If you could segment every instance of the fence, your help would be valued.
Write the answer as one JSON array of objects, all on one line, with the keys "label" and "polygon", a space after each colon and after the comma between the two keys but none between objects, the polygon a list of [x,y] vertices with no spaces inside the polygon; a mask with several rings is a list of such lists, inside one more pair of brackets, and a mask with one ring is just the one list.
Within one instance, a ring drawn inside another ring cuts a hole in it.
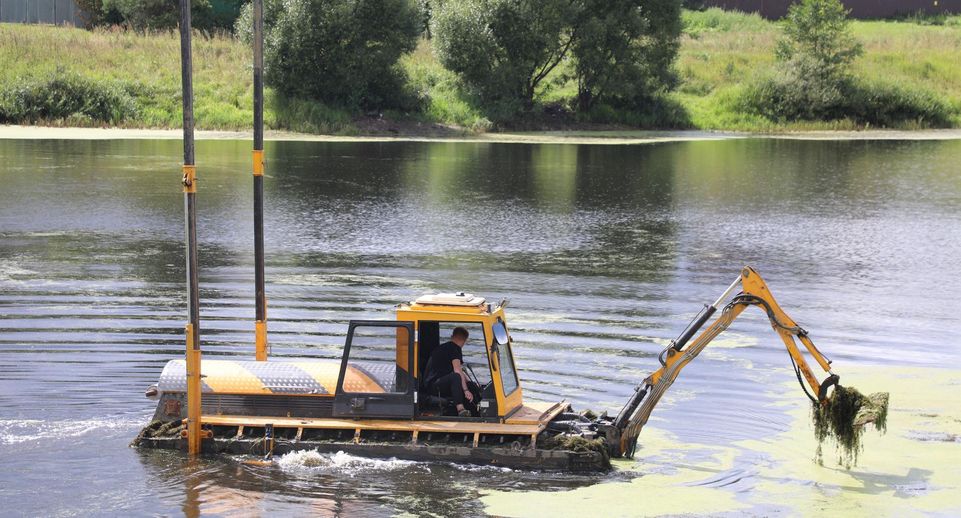
[{"label": "fence", "polygon": [[[936,14],[961,13],[961,0],[842,0],[843,4],[851,11],[851,17],[858,18],[884,18],[915,13]],[[716,7],[747,12],[758,12],[763,18],[774,19],[783,17],[794,0],[705,0],[704,4],[708,7]]]},{"label": "fence", "polygon": [[83,14],[73,0],[0,0],[0,22],[11,23],[69,24],[80,26],[84,26]]}]

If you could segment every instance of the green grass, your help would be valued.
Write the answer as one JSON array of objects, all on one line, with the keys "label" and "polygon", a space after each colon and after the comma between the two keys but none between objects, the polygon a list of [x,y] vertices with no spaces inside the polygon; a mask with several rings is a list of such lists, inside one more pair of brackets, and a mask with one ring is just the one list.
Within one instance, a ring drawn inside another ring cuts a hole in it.
[{"label": "green grass", "polygon": [[492,124],[461,90],[456,75],[441,66],[433,55],[428,41],[422,40],[414,52],[402,57],[400,64],[417,94],[424,102],[423,112],[420,116],[423,120],[458,126],[471,131],[487,131]]},{"label": "green grass", "polygon": [[[179,39],[175,32],[140,34],[113,29],[86,30],[45,26],[0,24],[0,94],[62,74],[102,85],[106,90],[126,92],[134,100],[135,110],[119,123],[109,123],[85,116],[39,121],[43,124],[175,128],[181,125]],[[849,121],[777,123],[744,111],[739,100],[747,87],[774,70],[773,49],[780,32],[778,24],[753,15],[711,9],[684,13],[685,32],[676,68],[681,83],[652,114],[598,113],[588,119],[623,126],[659,127],[674,126],[718,130],[771,131],[857,129],[859,124]],[[927,91],[944,101],[951,110],[950,125],[961,127],[961,20],[959,16],[908,19],[893,21],[853,21],[851,30],[864,43],[865,54],[855,64],[856,75],[867,83],[896,84],[908,91]],[[249,129],[252,123],[251,51],[230,36],[198,36],[194,37],[195,109],[199,129]],[[489,118],[461,88],[456,77],[439,65],[426,41],[399,63],[422,101],[420,113],[384,113],[385,117],[401,121],[436,123],[482,132],[493,128]],[[358,114],[310,101],[282,99],[268,88],[265,118],[267,128],[319,133],[355,133],[363,130],[354,122]],[[540,100],[543,105],[565,106],[577,91],[563,64],[541,85]],[[550,129],[550,118],[536,117],[528,127]],[[567,119],[563,129],[575,129]],[[905,123],[905,129],[919,126],[915,123]]]},{"label": "green grass", "polygon": [[[764,20],[754,15],[726,12],[713,8],[704,12],[684,12],[685,33],[676,67],[682,81],[674,96],[687,110],[693,126],[704,129],[758,131],[837,130],[859,129],[859,125],[852,121],[775,123],[739,109],[739,100],[745,88],[760,78],[774,72],[774,47],[779,36],[779,23]],[[855,63],[855,74],[866,83],[897,84],[909,91],[927,91],[944,100],[952,109],[951,125],[961,128],[961,61],[957,58],[961,43],[961,16],[942,17],[938,26],[912,18],[889,21],[852,21],[852,33],[863,43],[865,52]],[[913,129],[916,124],[906,123],[905,128]]]},{"label": "green grass", "polygon": [[[133,95],[137,106],[137,117],[120,122],[119,126],[168,128],[181,126],[179,39],[174,33],[139,34],[116,29],[108,29],[92,31],[46,26],[2,24],[0,28],[0,89],[14,86],[34,78],[51,76],[59,70],[92,80],[120,86]],[[250,57],[246,49],[231,38],[220,36],[205,38],[198,36],[194,39],[195,81],[195,110],[199,126],[210,129],[232,129],[249,127],[251,123],[252,81],[250,74]]]},{"label": "green grass", "polygon": [[757,32],[767,30],[772,23],[762,18],[756,13],[749,14],[735,11],[727,11],[717,8],[711,8],[703,11],[692,11],[686,10],[682,12],[682,20],[685,34],[696,37],[706,34],[722,32]]},{"label": "green grass", "polygon": [[[176,128],[182,126],[179,35],[172,32],[142,34],[116,29],[98,29],[93,31],[49,26],[0,24],[0,91],[9,91],[38,80],[62,74],[68,77],[78,76],[113,88],[118,87],[130,94],[135,102],[135,115],[109,125],[124,127]],[[252,127],[252,74],[250,50],[229,36],[217,35],[205,37],[195,32],[193,44],[195,112],[198,129],[243,130]],[[265,124],[268,128],[317,133],[340,133],[350,130],[351,113],[308,101],[280,99],[267,87],[265,109]],[[103,121],[74,118],[36,121],[43,124],[96,126],[105,125]]]}]

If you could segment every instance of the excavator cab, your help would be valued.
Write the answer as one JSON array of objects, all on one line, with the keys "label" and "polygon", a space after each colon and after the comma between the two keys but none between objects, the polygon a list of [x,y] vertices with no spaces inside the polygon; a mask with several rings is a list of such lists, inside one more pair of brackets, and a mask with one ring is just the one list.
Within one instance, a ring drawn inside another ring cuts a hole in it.
[{"label": "excavator cab", "polygon": [[423,384],[427,362],[434,350],[450,338],[452,330],[458,326],[468,329],[469,338],[463,349],[463,365],[465,373],[477,386],[473,405],[468,405],[472,411],[471,419],[498,422],[520,409],[523,403],[504,312],[507,302],[503,301],[495,306],[472,294],[459,293],[421,296],[415,302],[399,305],[397,312],[398,320],[412,323],[416,331],[414,346],[419,416],[435,418],[451,413],[446,402]]},{"label": "excavator cab", "polygon": [[[504,311],[506,300],[495,307],[482,298],[463,293],[424,296],[398,307],[396,321],[350,321],[333,404],[333,416],[343,418],[384,418],[463,419],[490,422],[501,422],[522,407],[522,393],[516,371]],[[449,339],[453,328],[465,327],[470,335],[463,349],[463,367],[466,375],[477,387],[472,404],[467,405],[473,415],[463,418],[453,417],[450,401],[431,391],[423,381],[428,360],[436,348]]]}]

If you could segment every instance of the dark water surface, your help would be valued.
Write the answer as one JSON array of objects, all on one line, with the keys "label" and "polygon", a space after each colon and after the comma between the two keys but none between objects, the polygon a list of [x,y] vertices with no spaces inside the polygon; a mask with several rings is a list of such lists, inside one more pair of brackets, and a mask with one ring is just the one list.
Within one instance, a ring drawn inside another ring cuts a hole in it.
[{"label": "dark water surface", "polygon": [[[269,142],[266,188],[267,291],[273,356],[338,357],[348,319],[391,319],[393,305],[427,292],[462,290],[512,302],[508,312],[525,396],[529,400],[571,399],[576,407],[617,408],[657,363],[656,354],[749,263],[763,274],[784,308],[807,329],[844,378],[844,365],[869,363],[917,366],[957,366],[961,264],[961,142],[744,140],[619,146],[458,143]],[[194,514],[295,513],[389,515],[400,513],[449,515],[483,513],[477,495],[491,489],[556,490],[632,478],[630,471],[591,477],[309,455],[286,459],[277,467],[252,467],[230,457],[189,463],[177,452],[142,452],[126,447],[154,410],[143,394],[168,360],[182,356],[185,312],[182,196],[179,184],[179,141],[0,141],[0,401],[1,515]],[[688,368],[658,408],[649,426],[668,431],[682,441],[721,445],[747,439],[764,440],[789,426],[784,410],[765,404],[765,395],[793,377],[782,345],[759,312],[751,310]],[[207,355],[253,355],[252,181],[249,171],[249,142],[203,141],[198,144],[203,347]],[[796,386],[798,406],[807,401]]]}]

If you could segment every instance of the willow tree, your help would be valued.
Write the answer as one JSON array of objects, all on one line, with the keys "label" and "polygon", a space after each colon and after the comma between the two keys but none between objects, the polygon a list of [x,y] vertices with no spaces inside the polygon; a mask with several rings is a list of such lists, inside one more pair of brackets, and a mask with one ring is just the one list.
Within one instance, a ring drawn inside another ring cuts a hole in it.
[{"label": "willow tree", "polygon": [[635,104],[673,86],[675,81],[672,66],[678,50],[681,31],[680,0],[445,0],[435,7],[432,20],[435,50],[443,65],[459,75],[468,88],[487,103],[527,110],[533,109],[540,87],[563,62],[568,61],[572,66],[564,66],[565,72],[577,81],[576,108],[582,112],[590,111],[598,101]]},{"label": "willow tree", "polygon": [[[268,0],[265,4],[265,81],[284,97],[318,100],[331,105],[364,109],[408,108],[406,80],[398,64],[399,57],[413,50],[422,31],[422,12],[416,0]],[[250,8],[246,7],[237,23],[237,31],[243,39],[249,37]]]},{"label": "willow tree", "polygon": [[600,101],[609,101],[624,105],[636,105],[674,86],[676,79],[672,65],[677,55],[682,28],[679,0],[577,0],[578,11],[573,48],[578,89],[577,100],[578,112],[587,113]]},{"label": "willow tree", "polygon": [[572,43],[571,22],[574,6],[570,0],[449,0],[433,8],[432,30],[434,49],[443,65],[460,76],[467,87],[487,103],[494,104],[503,112],[532,109],[539,86],[567,55]]}]

